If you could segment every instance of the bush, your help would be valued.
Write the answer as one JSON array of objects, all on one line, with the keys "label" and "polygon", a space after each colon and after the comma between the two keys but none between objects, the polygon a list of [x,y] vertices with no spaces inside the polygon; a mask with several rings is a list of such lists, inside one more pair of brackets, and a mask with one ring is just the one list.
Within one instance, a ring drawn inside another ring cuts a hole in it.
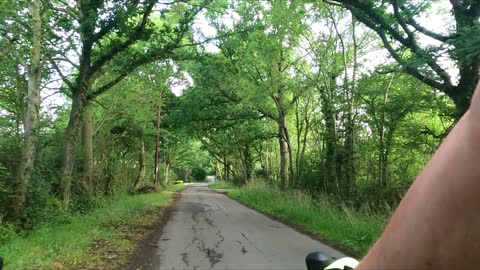
[{"label": "bush", "polygon": [[3,224],[3,226],[0,222],[0,246],[6,243],[17,236],[17,235],[13,227],[14,226],[6,225],[8,224]]}]

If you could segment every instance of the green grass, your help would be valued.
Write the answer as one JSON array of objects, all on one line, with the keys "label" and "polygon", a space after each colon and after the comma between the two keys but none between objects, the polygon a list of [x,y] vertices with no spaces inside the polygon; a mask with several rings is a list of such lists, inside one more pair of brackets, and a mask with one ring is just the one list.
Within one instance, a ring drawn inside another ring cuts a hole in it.
[{"label": "green grass", "polygon": [[285,191],[260,185],[253,185],[230,191],[229,196],[251,207],[278,217],[290,223],[302,226],[304,229],[340,246],[351,253],[356,256],[364,256],[370,247],[380,235],[382,231],[387,218],[370,213],[365,210],[353,210],[345,207],[341,208],[334,205],[326,199],[318,200],[313,200],[310,196],[298,191]]},{"label": "green grass", "polygon": [[208,184],[208,187],[212,189],[235,189],[238,187],[231,183],[222,181],[218,181],[218,182]]},{"label": "green grass", "polygon": [[[0,247],[0,254],[5,260],[5,269],[56,269],[85,268],[94,267],[100,269],[114,269],[116,264],[124,262],[127,256],[135,247],[135,241],[141,239],[145,226],[151,224],[160,218],[162,212],[159,207],[168,205],[174,193],[170,190],[162,192],[123,197],[109,203],[85,215],[71,215],[61,224],[46,224],[24,237],[17,237]],[[181,185],[173,187],[180,190]],[[122,253],[125,258],[121,257]]]},{"label": "green grass", "polygon": [[186,185],[183,183],[179,183],[181,184],[174,184],[174,185],[172,184],[168,185],[167,190],[172,191],[179,191],[185,189]]}]

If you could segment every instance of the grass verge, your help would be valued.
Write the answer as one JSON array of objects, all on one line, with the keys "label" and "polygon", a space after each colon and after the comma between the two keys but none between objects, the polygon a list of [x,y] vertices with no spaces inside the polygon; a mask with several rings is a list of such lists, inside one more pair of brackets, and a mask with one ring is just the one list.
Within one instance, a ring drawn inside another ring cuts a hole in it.
[{"label": "grass verge", "polygon": [[238,187],[231,183],[222,181],[218,181],[218,182],[208,184],[208,187],[212,189],[235,189]]},{"label": "grass verge", "polygon": [[308,195],[298,191],[283,191],[262,185],[253,185],[234,190],[228,193],[230,197],[248,206],[278,218],[283,221],[298,226],[304,231],[312,233],[320,238],[332,243],[347,252],[357,257],[364,256],[370,247],[380,235],[382,231],[387,218],[370,213],[365,210],[356,211],[348,208],[342,208],[334,205],[327,200],[314,200]]},{"label": "grass verge", "polygon": [[5,259],[5,269],[117,269],[126,263],[131,252],[135,249],[136,245],[142,238],[149,225],[161,218],[164,208],[170,204],[174,192],[171,190],[181,190],[185,185],[178,185],[166,191],[123,197],[109,203],[85,215],[72,215],[62,224],[47,224],[37,229],[27,236],[15,238],[0,247],[0,255]]}]

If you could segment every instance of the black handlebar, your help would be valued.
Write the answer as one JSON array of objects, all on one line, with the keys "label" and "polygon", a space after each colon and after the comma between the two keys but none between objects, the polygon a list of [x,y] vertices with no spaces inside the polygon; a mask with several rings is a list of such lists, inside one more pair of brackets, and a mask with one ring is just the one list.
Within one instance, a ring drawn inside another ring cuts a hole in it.
[{"label": "black handlebar", "polygon": [[307,268],[309,270],[323,270],[337,259],[321,252],[313,252],[309,254],[308,254],[305,260],[306,260]]}]

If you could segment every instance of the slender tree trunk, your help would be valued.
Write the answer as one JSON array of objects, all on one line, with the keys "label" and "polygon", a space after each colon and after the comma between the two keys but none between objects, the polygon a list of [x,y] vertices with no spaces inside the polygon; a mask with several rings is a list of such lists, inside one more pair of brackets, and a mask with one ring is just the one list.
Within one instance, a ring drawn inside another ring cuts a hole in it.
[{"label": "slender tree trunk", "polygon": [[161,105],[158,105],[157,111],[156,130],[156,141],[155,156],[154,175],[154,190],[158,190],[159,177],[158,172],[159,174],[159,152],[160,132],[160,125],[161,109]]},{"label": "slender tree trunk", "polygon": [[27,110],[24,125],[24,141],[19,165],[17,173],[17,183],[16,194],[13,207],[13,220],[17,223],[23,214],[26,199],[26,195],[33,170],[38,131],[38,121],[40,105],[41,62],[41,34],[42,28],[40,12],[40,0],[33,0],[31,3],[31,9],[33,21],[33,43],[31,63],[28,69],[29,81],[28,79]]},{"label": "slender tree trunk", "polygon": [[219,164],[218,160],[216,160],[215,165],[215,180],[219,179],[220,178],[221,178],[219,170]]},{"label": "slender tree trunk", "polygon": [[25,80],[23,76],[21,75],[20,66],[16,64],[15,67],[16,82],[15,85],[16,98],[18,103],[18,114],[16,114],[16,142],[18,146],[22,146],[21,145],[24,139],[24,134],[22,134],[22,130],[21,126],[24,126],[23,130],[25,131],[26,116],[25,118],[26,111],[25,108],[27,104],[26,103],[25,96],[28,95],[28,80]]},{"label": "slender tree trunk", "polygon": [[225,164],[225,168],[226,178],[225,176],[226,181],[230,181],[230,165],[226,159]]},{"label": "slender tree trunk", "polygon": [[164,183],[165,187],[168,186],[169,178],[170,163],[166,160],[165,163],[165,174]]},{"label": "slender tree trunk", "polygon": [[278,135],[280,154],[280,185],[281,189],[285,189],[288,182],[289,173],[288,170],[288,148],[287,139],[286,141],[287,135],[285,134],[286,126],[285,128],[286,122],[286,116],[284,115],[280,115],[277,121],[278,127]]},{"label": "slender tree trunk", "polygon": [[250,144],[246,142],[243,153],[244,157],[245,176],[245,183],[247,183],[251,180],[252,176],[253,166],[253,162],[251,153]]},{"label": "slender tree trunk", "polygon": [[144,178],[146,173],[145,156],[145,146],[144,139],[143,135],[140,139],[140,143],[139,162],[139,171],[136,179],[134,183],[134,187],[135,189],[139,189],[142,182]]},{"label": "slender tree trunk", "polygon": [[223,181],[227,181],[229,180],[228,177],[228,165],[226,155],[224,155],[223,160],[224,169],[223,176],[224,174]]},{"label": "slender tree trunk", "polygon": [[[354,132],[355,126],[353,114],[354,107],[355,87],[356,80],[357,62],[357,46],[355,34],[355,20],[352,14],[352,24],[353,54],[353,68],[351,82],[350,90],[349,92],[347,89],[347,106],[348,104],[347,113],[346,138],[345,139],[345,164],[346,162],[345,171],[345,178],[346,183],[345,190],[345,196],[351,196],[352,189],[356,182],[355,177],[354,149]],[[348,82],[345,83],[348,85]]]},{"label": "slender tree trunk", "polygon": [[83,161],[83,178],[82,185],[85,190],[90,190],[92,186],[93,162],[94,162],[93,157],[93,127],[92,110],[91,106],[85,106],[83,111],[82,124],[82,139]]},{"label": "slender tree trunk", "polygon": [[156,130],[156,146],[155,151],[154,180],[154,190],[156,191],[158,190],[159,178],[159,174],[158,176],[159,170],[159,165],[160,137],[160,132],[161,116],[162,96],[162,91],[160,91],[159,96],[159,100],[157,108]]},{"label": "slender tree trunk", "polygon": [[306,111],[308,110],[308,105],[305,110],[304,118],[305,126],[303,136],[303,141],[301,147],[300,161],[299,164],[300,167],[298,172],[299,176],[297,177],[302,178],[303,178],[303,169],[305,157],[305,153],[307,145],[307,139],[310,129],[310,122],[309,117]]},{"label": "slender tree trunk", "polygon": [[298,180],[299,180],[300,174],[300,161],[301,145],[301,141],[303,129],[304,128],[303,124],[303,120],[304,119],[300,120],[299,103],[298,99],[296,103],[295,101],[295,114],[296,134],[296,142],[297,144],[295,156],[295,169],[294,178]]},{"label": "slender tree trunk", "polygon": [[386,185],[387,179],[387,175],[385,163],[386,163],[385,148],[385,126],[386,121],[385,116],[388,100],[388,94],[394,79],[394,74],[391,78],[388,85],[385,89],[383,95],[383,102],[382,111],[380,117],[380,122],[378,126],[379,138],[379,176],[380,181],[378,189],[382,189]]},{"label": "slender tree trunk", "polygon": [[293,166],[293,156],[291,143],[289,134],[287,126],[286,127],[287,123],[285,119],[284,132],[284,133],[286,137],[285,141],[286,141],[288,153],[288,159],[289,171],[288,178],[292,185],[293,187],[295,183],[294,182],[295,180],[293,175],[294,171]]}]

